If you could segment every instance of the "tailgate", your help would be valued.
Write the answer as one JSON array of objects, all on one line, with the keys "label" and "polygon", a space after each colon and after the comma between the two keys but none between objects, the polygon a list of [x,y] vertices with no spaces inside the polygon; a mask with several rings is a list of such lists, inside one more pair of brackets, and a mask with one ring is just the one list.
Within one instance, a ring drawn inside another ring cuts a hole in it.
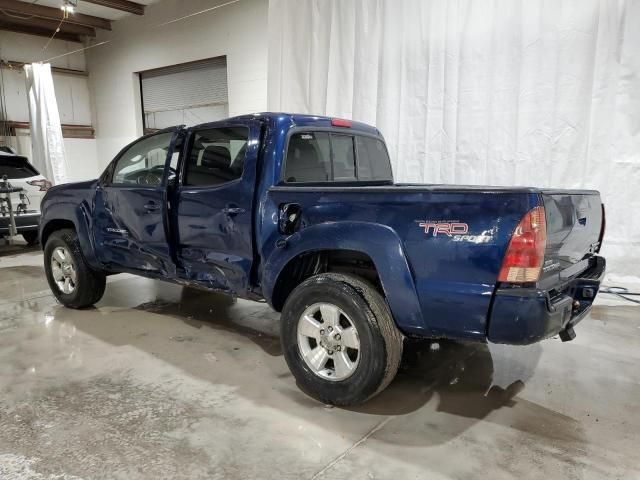
[{"label": "tailgate", "polygon": [[542,194],[546,215],[547,243],[541,280],[560,277],[561,281],[575,276],[589,267],[589,259],[599,250],[603,220],[603,211],[599,191],[547,191],[543,190]]}]

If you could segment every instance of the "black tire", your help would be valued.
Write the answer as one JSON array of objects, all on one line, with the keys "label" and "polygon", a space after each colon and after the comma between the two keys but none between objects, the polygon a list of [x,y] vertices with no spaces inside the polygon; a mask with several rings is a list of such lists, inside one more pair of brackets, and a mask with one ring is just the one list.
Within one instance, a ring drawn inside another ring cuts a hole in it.
[{"label": "black tire", "polygon": [[34,230],[35,231],[26,231],[21,233],[21,234],[26,242],[29,246],[35,245],[38,241],[38,232]]},{"label": "black tire", "polygon": [[[361,404],[383,390],[395,377],[402,357],[403,335],[397,328],[384,298],[370,283],[356,276],[333,273],[325,273],[309,278],[292,291],[287,299],[282,312],[281,325],[281,338],[285,359],[300,388],[310,396],[326,404],[348,406]],[[308,307],[319,302],[325,302],[335,305],[347,315],[357,330],[360,343],[359,360],[351,376],[339,381],[330,381],[318,375],[310,368],[302,357],[298,343],[298,321]]]},{"label": "black tire", "polygon": [[[47,240],[44,250],[44,267],[48,283],[54,295],[60,303],[67,307],[79,309],[91,306],[100,300],[104,294],[106,283],[105,273],[91,269],[83,256],[76,232],[71,229],[62,229],[52,233]],[[68,251],[74,264],[77,282],[73,291],[67,294],[63,293],[54,280],[51,263],[53,252],[58,247],[63,247]]]}]

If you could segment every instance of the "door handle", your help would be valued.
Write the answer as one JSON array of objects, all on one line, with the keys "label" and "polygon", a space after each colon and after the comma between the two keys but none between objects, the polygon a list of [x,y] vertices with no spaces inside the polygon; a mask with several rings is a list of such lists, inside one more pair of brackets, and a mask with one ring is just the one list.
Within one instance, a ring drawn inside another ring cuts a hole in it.
[{"label": "door handle", "polygon": [[145,203],[144,208],[148,211],[155,211],[159,209],[160,209],[160,205],[153,202],[150,202],[146,204]]},{"label": "door handle", "polygon": [[244,211],[246,210],[240,207],[226,207],[224,208],[223,208],[222,212],[228,215],[235,215],[246,212]]}]

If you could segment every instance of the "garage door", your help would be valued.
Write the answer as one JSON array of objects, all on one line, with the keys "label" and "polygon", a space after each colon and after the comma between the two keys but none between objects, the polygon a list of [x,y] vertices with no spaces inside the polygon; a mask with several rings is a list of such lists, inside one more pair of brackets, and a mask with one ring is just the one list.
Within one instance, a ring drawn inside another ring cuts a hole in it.
[{"label": "garage door", "polygon": [[228,96],[226,56],[146,71],[140,73],[141,93],[145,133],[179,124],[192,125],[221,119],[228,117]]}]

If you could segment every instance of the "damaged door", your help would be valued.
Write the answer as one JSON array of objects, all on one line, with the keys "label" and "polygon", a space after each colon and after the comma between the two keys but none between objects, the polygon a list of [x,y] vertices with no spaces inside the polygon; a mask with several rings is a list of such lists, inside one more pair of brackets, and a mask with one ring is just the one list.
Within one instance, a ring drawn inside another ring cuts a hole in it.
[{"label": "damaged door", "polygon": [[182,135],[178,127],[144,137],[125,148],[115,159],[100,179],[96,192],[94,215],[94,237],[100,261],[116,270],[128,271],[139,270],[165,276],[173,276],[175,269],[168,240],[167,207],[167,185],[175,176]]},{"label": "damaged door", "polygon": [[256,164],[258,152],[260,126],[258,122],[249,125],[230,122],[216,122],[193,130],[189,136],[189,146],[182,164],[181,182],[175,194],[175,220],[177,239],[177,257],[182,276],[203,286],[235,294],[249,289],[253,258],[253,227],[252,222],[253,196],[256,180]]}]

